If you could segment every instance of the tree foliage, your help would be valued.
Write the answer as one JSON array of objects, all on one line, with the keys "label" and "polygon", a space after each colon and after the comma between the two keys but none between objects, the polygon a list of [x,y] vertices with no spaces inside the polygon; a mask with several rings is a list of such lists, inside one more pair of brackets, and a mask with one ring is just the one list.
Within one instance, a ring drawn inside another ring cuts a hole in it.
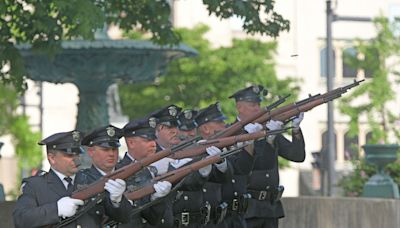
[{"label": "tree foliage", "polygon": [[[367,117],[369,127],[372,133],[372,139],[369,143],[383,142],[387,143],[390,136],[394,136],[399,139],[400,133],[396,126],[395,122],[399,117],[390,109],[389,105],[395,98],[396,93],[393,88],[396,81],[389,76],[397,74],[394,67],[397,64],[389,63],[389,59],[393,60],[399,57],[400,51],[400,42],[399,29],[400,21],[389,22],[387,18],[376,18],[374,22],[377,29],[377,36],[369,41],[358,40],[355,47],[357,51],[358,55],[348,56],[344,59],[349,65],[356,69],[361,69],[372,74],[372,78],[367,80],[352,91],[350,95],[342,98],[339,104],[340,111],[350,117],[350,132],[353,136],[358,134],[359,119],[362,115]],[[366,102],[361,103],[360,98],[368,98]]]},{"label": "tree foliage", "polygon": [[180,59],[171,63],[165,76],[156,79],[154,83],[121,84],[119,88],[123,112],[132,119],[142,117],[161,107],[172,103],[187,108],[202,108],[216,101],[220,101],[224,112],[233,119],[236,114],[233,100],[227,98],[234,92],[251,84],[262,84],[270,91],[264,104],[270,103],[280,95],[292,94],[292,100],[296,99],[299,89],[293,79],[278,80],[274,67],[275,66],[274,57],[276,46],[275,42],[264,43],[253,39],[239,40],[233,40],[232,46],[212,49],[210,42],[202,38],[208,29],[206,26],[198,26],[191,30],[185,29],[180,30],[184,42],[196,49],[200,53],[196,57]]},{"label": "tree foliage", "polygon": [[[367,80],[359,86],[348,96],[342,98],[339,106],[341,111],[350,117],[350,133],[358,136],[359,118],[364,115],[367,117],[369,127],[372,133],[372,138],[367,144],[380,143],[389,143],[391,137],[395,138],[397,144],[400,137],[399,131],[396,127],[396,122],[400,118],[389,107],[395,98],[396,94],[392,86],[398,83],[398,78],[390,76],[400,75],[395,68],[400,54],[400,21],[389,22],[387,18],[380,17],[374,20],[377,31],[377,36],[368,41],[357,40],[356,48],[358,55],[345,57],[346,63],[356,69],[362,69],[367,72],[372,74],[372,78]],[[372,175],[376,174],[377,168],[373,165],[367,164],[365,160],[353,160],[354,170],[339,181],[338,185],[342,187],[346,196],[360,196],[364,185]],[[400,160],[389,164],[385,167],[385,171],[394,179],[397,184],[400,184]],[[360,103],[359,98],[368,98],[366,103]]]},{"label": "tree foliage", "polygon": [[[23,43],[32,44],[34,50],[47,52],[52,56],[60,50],[61,41],[78,38],[93,39],[96,29],[100,29],[106,24],[116,24],[123,30],[129,31],[134,28],[143,31],[150,32],[152,40],[160,44],[176,44],[181,40],[179,34],[174,29],[170,21],[171,8],[168,0],[135,0],[115,1],[93,0],[18,0],[5,0],[0,2],[0,59],[1,65],[0,80],[6,83],[13,84],[20,92],[27,87],[24,78],[26,74],[23,61],[15,45]],[[203,1],[210,13],[214,13],[221,18],[228,18],[232,16],[238,16],[244,20],[243,30],[249,33],[257,33],[269,35],[275,37],[281,31],[289,29],[289,22],[280,15],[274,12],[274,1],[270,0],[256,1],[239,0],[235,1],[228,0],[212,1],[205,0]]]},{"label": "tree foliage", "polygon": [[2,114],[0,117],[0,135],[6,135],[8,134],[12,136],[12,142],[15,147],[15,153],[18,158],[18,165],[20,174],[22,170],[28,170],[42,166],[41,165],[42,159],[42,150],[37,144],[41,137],[40,133],[32,131],[27,117],[17,113],[16,110],[19,104],[18,95],[15,89],[7,85],[0,84],[0,111]]},{"label": "tree foliage", "polygon": [[[167,74],[159,78],[153,83],[119,84],[119,90],[122,109],[124,114],[128,115],[130,119],[139,118],[147,115],[153,111],[169,104],[176,104],[185,108],[203,108],[216,101],[220,101],[223,111],[230,119],[232,123],[236,115],[236,109],[233,100],[227,98],[236,91],[252,84],[260,84],[265,86],[269,91],[267,98],[261,105],[266,105],[276,100],[278,95],[292,94],[290,102],[296,99],[299,91],[295,80],[290,78],[283,80],[278,80],[275,70],[274,56],[276,48],[276,42],[264,43],[253,39],[239,40],[233,40],[232,46],[212,49],[210,43],[202,37],[209,29],[205,26],[198,26],[191,30],[185,29],[180,29],[183,41],[197,50],[200,54],[196,57],[180,59],[170,64]],[[288,161],[279,158],[280,167],[288,167]]]}]

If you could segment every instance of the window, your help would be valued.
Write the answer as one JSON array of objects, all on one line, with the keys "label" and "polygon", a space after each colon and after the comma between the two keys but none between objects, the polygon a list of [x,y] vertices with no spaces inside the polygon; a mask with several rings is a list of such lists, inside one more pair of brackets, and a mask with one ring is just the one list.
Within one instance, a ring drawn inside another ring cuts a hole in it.
[{"label": "window", "polygon": [[[320,73],[321,77],[326,77],[327,73],[327,65],[326,60],[327,48],[323,48],[320,52]],[[335,53],[333,50],[333,76],[334,78],[336,74],[335,71],[336,66],[335,57]]]},{"label": "window", "polygon": [[[328,138],[327,131],[325,131],[322,135],[322,142],[321,146],[322,144],[321,150],[323,153],[328,150]],[[334,135],[335,140],[334,138],[334,140],[336,152],[335,155],[335,162],[337,159],[337,144],[336,146],[337,139],[336,132]]]},{"label": "window", "polygon": [[369,144],[371,142],[372,138],[372,132],[370,132],[366,134],[366,141],[365,139],[366,144]]},{"label": "window", "polygon": [[345,160],[351,160],[358,159],[359,156],[358,151],[359,142],[358,141],[358,137],[356,136],[350,136],[349,132],[347,132],[344,137],[344,156]]},{"label": "window", "polygon": [[356,67],[352,67],[350,63],[357,59],[357,52],[355,48],[348,48],[343,50],[342,61],[343,77],[354,78],[357,76],[357,69]]}]

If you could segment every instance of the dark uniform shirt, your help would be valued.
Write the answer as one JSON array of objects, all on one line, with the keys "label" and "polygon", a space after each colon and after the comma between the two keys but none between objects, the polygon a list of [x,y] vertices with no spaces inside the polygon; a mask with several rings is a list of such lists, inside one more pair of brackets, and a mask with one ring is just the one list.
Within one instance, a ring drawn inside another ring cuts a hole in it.
[{"label": "dark uniform shirt", "polygon": [[[56,224],[62,220],[58,216],[58,212],[57,201],[62,198],[69,195],[63,183],[54,171],[51,170],[47,173],[43,173],[38,176],[33,176],[23,180],[23,193],[17,200],[15,209],[13,214],[15,226],[23,228],[32,227],[38,227],[52,224]],[[119,220],[123,220],[124,213],[120,212],[124,208],[124,204],[122,203],[120,209],[114,209],[109,200],[104,200],[108,203],[98,205],[87,213],[78,218],[77,220],[63,227],[77,227],[78,224],[82,227],[101,227],[102,220],[104,211],[110,212],[109,215]],[[79,174],[76,174],[74,183],[76,184]],[[102,211],[98,215],[96,211]]]},{"label": "dark uniform shirt", "polygon": [[[301,162],[305,160],[305,146],[303,138],[300,131],[298,137],[293,136],[292,142],[291,142],[281,135],[276,135],[274,142],[274,146],[268,143],[265,139],[255,142],[255,160],[252,172],[251,173],[248,186],[249,191],[274,191],[279,185],[279,176],[278,155],[290,161]],[[258,200],[253,197],[249,203],[249,207],[247,211],[246,218],[279,218],[284,217],[284,213],[281,201],[273,203],[269,200]]]},{"label": "dark uniform shirt", "polygon": [[[162,201],[154,205],[149,208],[143,210],[139,213],[131,216],[129,222],[124,224],[119,224],[118,227],[171,227],[173,222],[171,212],[167,210],[167,206],[165,201]],[[134,191],[151,183],[151,181],[156,174],[156,170],[151,170],[155,167],[146,167],[140,171],[126,179],[127,187],[127,191]],[[116,168],[118,169],[130,164],[134,161],[130,158],[126,153],[124,157],[117,165]],[[150,202],[150,196],[147,196],[134,202],[133,206],[135,207],[142,206]]]}]

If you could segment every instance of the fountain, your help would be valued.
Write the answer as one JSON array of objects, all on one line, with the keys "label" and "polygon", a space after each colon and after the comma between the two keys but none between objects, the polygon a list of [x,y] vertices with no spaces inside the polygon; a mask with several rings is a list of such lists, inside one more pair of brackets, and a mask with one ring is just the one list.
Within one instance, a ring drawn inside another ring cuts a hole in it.
[{"label": "fountain", "polygon": [[365,153],[365,158],[367,162],[376,165],[379,171],[369,179],[364,186],[362,194],[363,197],[391,198],[399,198],[399,192],[398,185],[394,182],[392,178],[384,172],[384,167],[389,163],[393,162],[397,160],[397,152],[399,148],[399,145],[391,144],[368,144],[363,146]]}]

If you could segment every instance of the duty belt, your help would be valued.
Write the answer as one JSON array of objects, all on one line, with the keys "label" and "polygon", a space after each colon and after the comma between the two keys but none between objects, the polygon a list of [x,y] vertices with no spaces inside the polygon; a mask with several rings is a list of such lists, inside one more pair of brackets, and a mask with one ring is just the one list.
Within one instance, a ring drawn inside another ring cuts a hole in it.
[{"label": "duty belt", "polygon": [[269,201],[272,203],[274,203],[280,200],[282,196],[284,189],[284,187],[283,186],[279,186],[275,188],[277,189],[265,190],[259,191],[257,190],[253,190],[249,189],[248,191],[253,199],[256,199],[260,201],[268,200]]},{"label": "duty belt", "polygon": [[177,227],[187,226],[192,223],[202,224],[206,224],[209,222],[210,218],[211,210],[211,205],[207,204],[199,211],[189,212],[185,212],[179,213],[174,215]]},{"label": "duty belt", "polygon": [[247,211],[248,205],[248,201],[251,197],[251,195],[247,193],[244,193],[246,194],[242,194],[239,198],[234,198],[231,202],[229,206],[230,212],[230,213],[234,212],[233,213],[243,214]]}]

